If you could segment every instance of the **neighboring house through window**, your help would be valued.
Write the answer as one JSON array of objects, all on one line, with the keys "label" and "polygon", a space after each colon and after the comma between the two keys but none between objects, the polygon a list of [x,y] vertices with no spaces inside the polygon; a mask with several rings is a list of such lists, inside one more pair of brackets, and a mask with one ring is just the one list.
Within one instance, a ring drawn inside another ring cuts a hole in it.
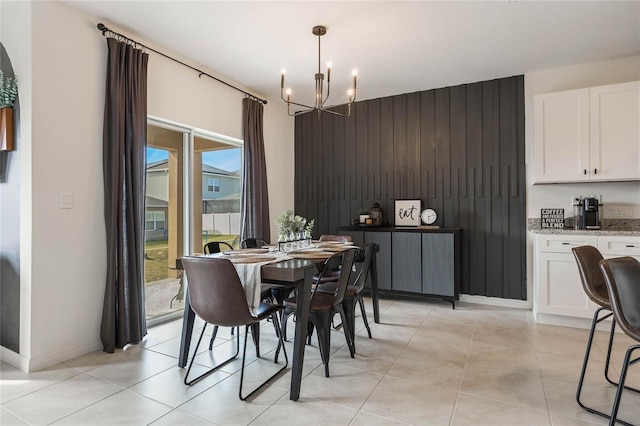
[{"label": "neighboring house through window", "polygon": [[146,226],[145,226],[147,230],[165,230],[165,211],[148,211],[145,213],[146,219]]},{"label": "neighboring house through window", "polygon": [[220,192],[220,180],[216,178],[208,178],[208,191],[211,192]]}]

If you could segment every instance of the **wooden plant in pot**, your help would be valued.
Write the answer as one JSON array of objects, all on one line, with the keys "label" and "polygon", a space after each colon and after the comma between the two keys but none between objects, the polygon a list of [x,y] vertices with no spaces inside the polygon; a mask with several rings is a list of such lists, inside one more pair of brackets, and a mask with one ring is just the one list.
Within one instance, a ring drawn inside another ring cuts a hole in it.
[{"label": "wooden plant in pot", "polygon": [[17,77],[5,79],[2,70],[0,70],[0,151],[9,151],[13,150],[14,141],[13,122],[13,106],[18,93],[18,82]]}]

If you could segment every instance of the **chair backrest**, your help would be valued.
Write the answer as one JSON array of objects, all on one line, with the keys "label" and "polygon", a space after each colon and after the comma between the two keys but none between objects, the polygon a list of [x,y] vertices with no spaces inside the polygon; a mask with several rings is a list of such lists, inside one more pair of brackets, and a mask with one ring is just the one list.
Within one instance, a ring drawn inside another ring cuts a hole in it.
[{"label": "chair backrest", "polygon": [[234,327],[249,324],[255,322],[255,318],[250,313],[244,289],[234,266],[228,259],[205,257],[183,257],[182,262],[185,269],[190,305],[194,312],[207,323],[223,326]]},{"label": "chair backrest", "polygon": [[574,256],[576,260],[583,288],[588,297],[595,303],[601,306],[610,307],[609,295],[607,289],[604,276],[600,268],[600,261],[604,259],[598,249],[592,246],[580,246],[572,249]]},{"label": "chair backrest", "polygon": [[356,292],[362,291],[366,284],[369,272],[372,259],[376,249],[376,244],[370,243],[361,248],[358,252],[355,259],[356,266],[358,273],[352,285],[356,287]]},{"label": "chair backrest", "polygon": [[352,242],[352,237],[349,235],[335,235],[325,234],[320,236],[319,241],[326,241],[345,242]]},{"label": "chair backrest", "polygon": [[215,241],[214,242],[210,242],[205,244],[204,247],[204,252],[205,254],[209,254],[218,253],[224,250],[233,250],[233,247],[229,244],[225,242],[221,242]]},{"label": "chair backrest", "polygon": [[265,240],[260,238],[246,238],[241,242],[240,247],[241,248],[260,248],[263,246],[268,244],[269,243]]},{"label": "chair backrest", "polygon": [[621,257],[601,261],[600,265],[604,276],[611,303],[611,307],[616,321],[627,335],[640,343],[640,262],[636,259],[632,257]]},{"label": "chair backrest", "polygon": [[[339,268],[341,272],[339,277],[338,284],[335,290],[333,304],[334,307],[342,303],[349,281],[354,260],[358,250],[354,248],[333,255],[325,261],[324,266],[319,276],[318,283],[322,278],[322,276],[330,271],[334,271]],[[315,294],[316,286],[312,294],[312,299]]]}]

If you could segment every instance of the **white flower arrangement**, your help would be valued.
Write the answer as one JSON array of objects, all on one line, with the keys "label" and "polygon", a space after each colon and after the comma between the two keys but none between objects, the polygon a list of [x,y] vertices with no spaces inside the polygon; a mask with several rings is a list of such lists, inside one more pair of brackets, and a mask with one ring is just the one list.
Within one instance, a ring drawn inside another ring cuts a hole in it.
[{"label": "white flower arrangement", "polygon": [[315,220],[308,221],[303,217],[299,215],[294,215],[292,210],[287,210],[280,215],[276,220],[276,224],[279,230],[279,236],[278,241],[283,242],[289,239],[295,240],[300,238],[300,233],[304,232],[304,237],[309,239],[315,222]]}]

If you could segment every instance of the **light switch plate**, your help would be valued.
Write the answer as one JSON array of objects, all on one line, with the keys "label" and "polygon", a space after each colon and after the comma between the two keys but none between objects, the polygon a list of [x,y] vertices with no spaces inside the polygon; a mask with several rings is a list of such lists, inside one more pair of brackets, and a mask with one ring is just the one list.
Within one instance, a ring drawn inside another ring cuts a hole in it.
[{"label": "light switch plate", "polygon": [[59,194],[59,207],[62,209],[71,209],[73,206],[73,195],[71,191],[60,191]]}]

